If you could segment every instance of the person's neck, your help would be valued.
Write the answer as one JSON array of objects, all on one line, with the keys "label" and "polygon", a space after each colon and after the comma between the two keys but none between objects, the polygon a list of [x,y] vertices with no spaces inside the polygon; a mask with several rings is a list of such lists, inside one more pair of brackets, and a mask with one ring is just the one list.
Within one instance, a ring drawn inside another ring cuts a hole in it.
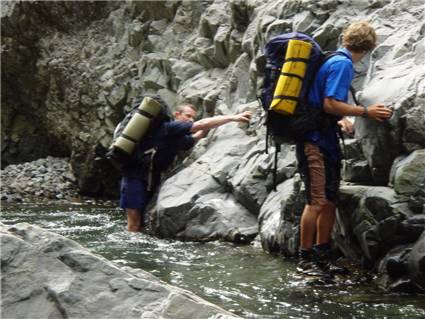
[{"label": "person's neck", "polygon": [[368,52],[362,51],[363,52],[358,52],[347,49],[351,54],[352,55],[352,59],[353,63],[359,62],[366,54]]}]

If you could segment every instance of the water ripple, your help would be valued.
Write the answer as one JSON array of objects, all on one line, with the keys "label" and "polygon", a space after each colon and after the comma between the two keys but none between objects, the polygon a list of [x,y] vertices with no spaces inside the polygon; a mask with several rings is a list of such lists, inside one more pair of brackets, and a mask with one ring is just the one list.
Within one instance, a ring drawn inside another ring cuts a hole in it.
[{"label": "water ripple", "polygon": [[308,284],[304,278],[296,274],[294,262],[266,254],[257,244],[252,246],[236,246],[230,243],[221,242],[195,243],[159,239],[143,233],[130,233],[125,230],[125,220],[120,210],[111,204],[85,203],[40,204],[23,203],[18,205],[2,205],[2,222],[9,224],[29,222],[74,239],[83,245],[120,265],[143,269],[169,283],[191,291],[217,305],[246,318],[356,318],[360,319],[381,318],[425,318],[425,303],[422,296],[387,295],[369,285],[360,285],[347,279],[337,286],[333,285],[312,286]]}]

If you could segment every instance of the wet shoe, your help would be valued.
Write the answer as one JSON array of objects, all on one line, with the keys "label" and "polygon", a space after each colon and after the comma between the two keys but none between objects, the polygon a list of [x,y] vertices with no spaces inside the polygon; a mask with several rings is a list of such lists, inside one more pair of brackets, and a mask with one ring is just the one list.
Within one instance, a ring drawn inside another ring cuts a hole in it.
[{"label": "wet shoe", "polygon": [[346,267],[338,265],[335,263],[331,261],[327,261],[323,262],[319,262],[319,265],[321,269],[325,272],[329,273],[331,275],[345,275],[349,274],[349,270]]},{"label": "wet shoe", "polygon": [[348,269],[342,266],[336,264],[332,255],[331,246],[328,244],[323,244],[319,245],[315,245],[313,248],[313,254],[316,261],[318,265],[323,271],[332,275],[346,275],[349,273]]},{"label": "wet shoe", "polygon": [[297,266],[297,272],[308,276],[327,277],[331,275],[327,273],[314,261],[301,258]]}]

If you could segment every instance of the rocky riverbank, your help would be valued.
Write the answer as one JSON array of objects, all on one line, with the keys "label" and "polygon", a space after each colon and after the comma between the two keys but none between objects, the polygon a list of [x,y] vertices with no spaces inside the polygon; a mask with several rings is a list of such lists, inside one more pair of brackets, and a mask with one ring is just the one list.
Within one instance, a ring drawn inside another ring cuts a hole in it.
[{"label": "rocky riverbank", "polygon": [[50,157],[30,162],[13,165],[8,166],[0,172],[1,184],[1,200],[8,201],[21,201],[30,199],[34,200],[57,199],[57,200],[64,199],[68,200],[79,197],[78,185],[69,162],[69,158],[56,158]]}]

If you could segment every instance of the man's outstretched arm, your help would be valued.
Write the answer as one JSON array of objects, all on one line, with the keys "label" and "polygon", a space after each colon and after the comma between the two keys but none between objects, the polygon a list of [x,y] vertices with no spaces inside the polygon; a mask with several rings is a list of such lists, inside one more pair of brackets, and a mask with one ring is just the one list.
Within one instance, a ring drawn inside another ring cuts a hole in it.
[{"label": "man's outstretched arm", "polygon": [[203,134],[196,132],[202,131],[206,132],[209,130],[231,122],[239,122],[246,123],[250,121],[252,114],[249,110],[241,113],[233,115],[220,115],[212,117],[199,120],[193,123],[191,130],[192,133],[195,133],[194,136],[201,135]]}]

